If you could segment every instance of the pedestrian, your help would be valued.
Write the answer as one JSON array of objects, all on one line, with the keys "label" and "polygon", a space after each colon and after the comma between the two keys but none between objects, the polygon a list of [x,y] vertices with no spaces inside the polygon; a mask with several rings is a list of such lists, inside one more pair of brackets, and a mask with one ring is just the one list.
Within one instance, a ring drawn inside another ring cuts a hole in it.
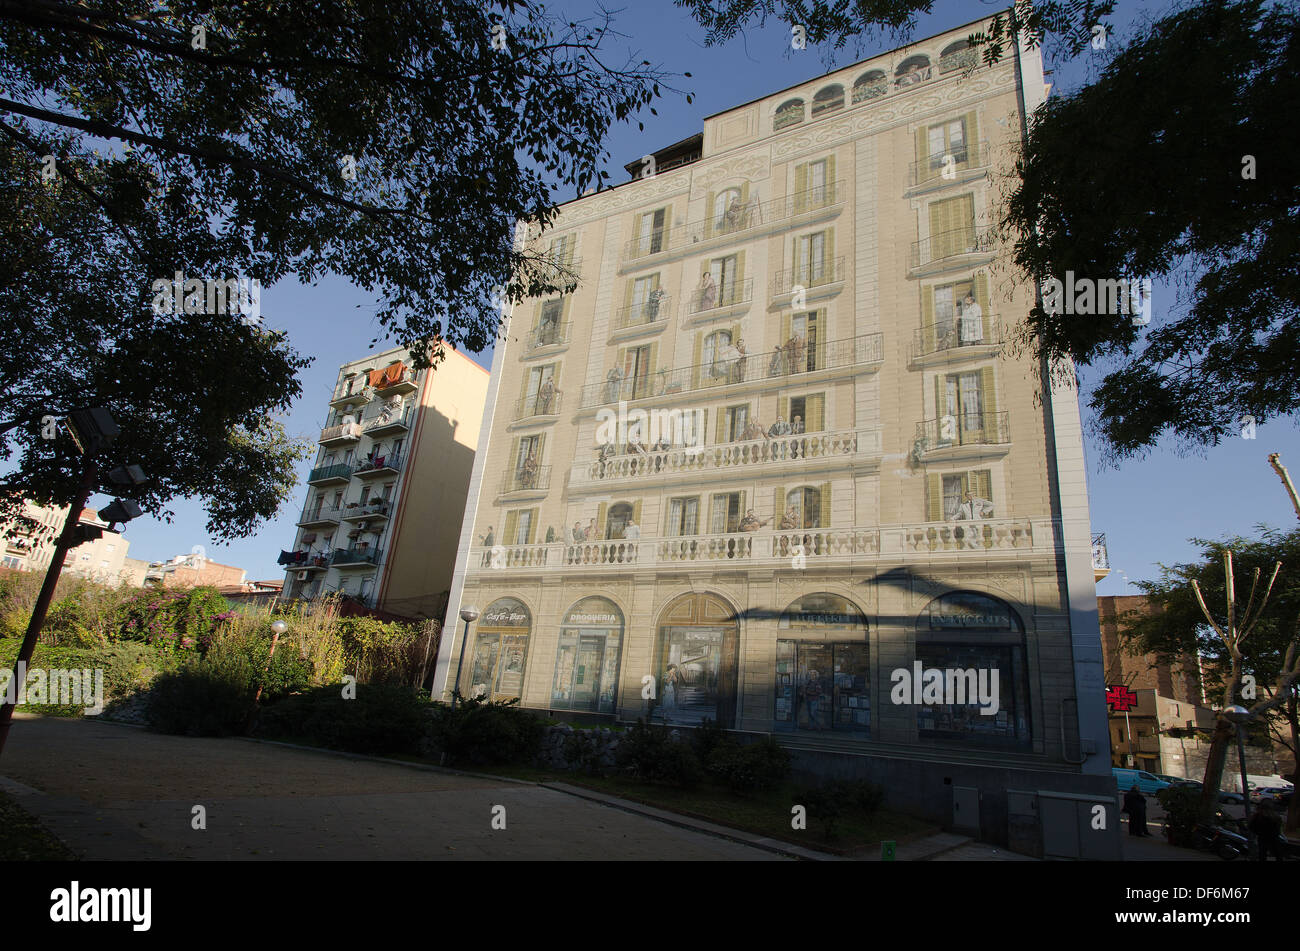
[{"label": "pedestrian", "polygon": [[1125,794],[1123,811],[1129,815],[1129,835],[1137,837],[1145,837],[1150,835],[1146,828],[1146,800],[1139,787],[1136,783],[1129,792]]},{"label": "pedestrian", "polygon": [[1258,860],[1262,862],[1266,860],[1271,852],[1280,862],[1284,859],[1285,851],[1282,838],[1282,823],[1269,802],[1260,802],[1249,824],[1250,831],[1256,836],[1258,847]]}]

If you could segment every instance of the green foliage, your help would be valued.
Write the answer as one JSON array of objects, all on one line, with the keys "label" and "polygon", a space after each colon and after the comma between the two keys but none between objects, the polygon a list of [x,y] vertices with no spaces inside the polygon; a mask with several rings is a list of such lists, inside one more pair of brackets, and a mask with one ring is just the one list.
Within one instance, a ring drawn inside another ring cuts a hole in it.
[{"label": "green foliage", "polygon": [[530,761],[537,754],[545,728],[540,718],[518,708],[518,699],[488,702],[478,698],[464,699],[459,697],[454,711],[450,704],[434,704],[428,735],[433,750],[446,754],[449,762],[455,764],[494,764]]},{"label": "green foliage", "polygon": [[177,670],[159,675],[150,692],[147,715],[150,728],[161,733],[195,736],[225,736],[243,733],[253,709],[256,672],[246,659],[234,654],[203,660],[192,658]]},{"label": "green foliage", "polygon": [[345,699],[342,684],[316,687],[266,706],[260,713],[256,731],[260,735],[298,739],[335,749],[374,755],[417,754],[425,732],[429,703],[423,694],[408,687],[377,684],[358,684],[353,699]]},{"label": "green foliage", "polygon": [[1156,795],[1165,813],[1171,833],[1171,840],[1174,845],[1189,845],[1192,831],[1198,821],[1201,808],[1201,789],[1191,787],[1168,787],[1158,791]]},{"label": "green foliage", "polygon": [[227,601],[212,586],[172,591],[149,588],[134,595],[123,604],[119,613],[119,635],[122,639],[143,641],[163,651],[196,651],[202,653],[208,649],[220,624],[234,616]]},{"label": "green foliage", "polygon": [[362,682],[422,685],[436,660],[438,639],[437,632],[425,633],[419,626],[379,620],[371,617],[357,616],[338,619],[337,627],[349,671]]},{"label": "green foliage", "polygon": [[790,774],[790,754],[772,738],[768,737],[756,743],[743,745],[731,739],[715,745],[711,756],[707,761],[709,773],[734,792],[742,794],[762,793],[782,785]]},{"label": "green foliage", "polygon": [[639,718],[637,723],[624,734],[617,748],[616,763],[637,778],[650,782],[692,789],[702,780],[704,772],[696,755],[690,744],[672,739],[667,727],[648,724]]},{"label": "green foliage", "polygon": [[807,808],[809,818],[822,824],[825,837],[829,839],[834,838],[835,823],[852,813],[868,819],[882,807],[885,798],[883,788],[866,781],[842,780],[831,780],[814,786],[805,787],[796,793],[795,801]]}]

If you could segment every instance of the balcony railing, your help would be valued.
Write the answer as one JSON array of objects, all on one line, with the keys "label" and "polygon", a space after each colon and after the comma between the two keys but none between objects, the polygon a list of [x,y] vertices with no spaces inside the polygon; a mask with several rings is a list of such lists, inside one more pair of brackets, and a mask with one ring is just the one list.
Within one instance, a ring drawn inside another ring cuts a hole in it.
[{"label": "balcony railing", "polygon": [[1092,561],[1094,570],[1109,572],[1110,568],[1106,537],[1104,533],[1094,533],[1091,537],[1091,543]]},{"label": "balcony railing", "polygon": [[752,302],[754,280],[752,277],[739,282],[729,281],[716,288],[712,295],[698,288],[690,293],[688,300],[688,316],[694,316],[725,309]]},{"label": "balcony railing", "polygon": [[914,331],[912,350],[914,359],[946,351],[959,351],[964,348],[998,346],[1002,343],[1000,325],[992,315],[985,315],[978,327],[963,325],[962,318],[956,318]]},{"label": "balcony railing", "polygon": [[367,436],[408,429],[413,408],[408,406],[400,412],[391,410],[386,407],[378,413],[365,424],[364,431]]},{"label": "balcony railing", "polygon": [[301,525],[336,522],[340,520],[341,511],[338,507],[321,505],[311,505],[304,508],[296,524]]},{"label": "balcony railing", "polygon": [[548,416],[560,413],[562,393],[558,390],[549,396],[543,396],[538,394],[522,398],[516,403],[515,419],[520,420],[540,416]]},{"label": "balcony railing", "polygon": [[808,433],[704,446],[696,449],[678,447],[669,450],[625,453],[597,460],[575,471],[572,481],[580,483],[596,483],[750,467],[771,463],[785,466],[805,459],[820,460],[881,453],[881,432],[875,429]]},{"label": "balcony railing", "polygon": [[852,92],[852,100],[854,104],[887,95],[889,88],[889,80],[883,76],[871,81],[854,85]]},{"label": "balcony railing", "polygon": [[880,362],[883,358],[882,336],[878,333],[832,341],[822,341],[811,347],[804,345],[783,348],[777,353],[751,353],[737,359],[718,358],[711,363],[659,371],[650,375],[625,379],[621,377],[583,387],[580,408],[589,408],[626,400],[635,400],[670,394],[700,391],[726,385],[756,381]]},{"label": "balcony railing", "polygon": [[996,242],[996,237],[992,227],[985,225],[981,225],[938,233],[912,244],[910,267],[914,269],[937,263],[964,255],[991,252]]},{"label": "balcony railing", "polygon": [[757,228],[774,226],[807,213],[843,204],[846,192],[843,182],[835,182],[797,192],[783,198],[763,202],[751,201],[736,213],[711,216],[705,220],[690,222],[636,237],[626,243],[624,253],[625,261],[676,250],[719,237],[742,234]]},{"label": "balcony railing", "polygon": [[[954,180],[965,171],[985,167],[990,164],[991,154],[989,143],[985,140],[915,161],[910,164],[909,186],[913,187],[934,181],[944,181],[945,168],[953,169]],[[953,159],[950,165],[946,159]]]},{"label": "balcony railing", "polygon": [[845,258],[840,256],[832,260],[807,263],[777,272],[772,276],[770,288],[771,296],[776,297],[793,293],[796,287],[813,288],[843,281],[845,277]]},{"label": "balcony railing", "polygon": [[341,443],[359,439],[362,433],[360,425],[354,422],[352,423],[344,423],[327,427],[322,430],[318,441],[322,444],[331,443]]},{"label": "balcony railing", "polygon": [[341,520],[348,521],[382,517],[386,518],[389,514],[389,505],[387,500],[381,499],[358,503],[352,503],[339,510]]},{"label": "balcony railing", "polygon": [[889,562],[906,555],[981,559],[1003,553],[1014,559],[1029,554],[1049,555],[1059,550],[1060,525],[1050,518],[992,518],[972,521],[934,522],[867,528],[806,528],[791,530],[626,539],[472,548],[469,563],[484,569],[499,567],[510,569],[597,569],[630,565],[653,567],[698,562],[788,565],[801,556],[805,562],[840,562],[852,564],[876,560]]},{"label": "balcony railing", "polygon": [[310,472],[307,482],[310,484],[337,481],[346,481],[350,479],[352,474],[352,467],[348,462],[317,467]]},{"label": "balcony railing", "polygon": [[508,471],[503,478],[501,491],[505,493],[528,490],[540,490],[549,489],[551,476],[551,466],[540,466],[532,469],[518,468]]},{"label": "balcony railing", "polygon": [[390,455],[380,456],[373,459],[364,460],[357,465],[354,473],[357,477],[366,478],[376,475],[399,471],[402,463],[402,457]]},{"label": "balcony railing", "polygon": [[567,321],[562,323],[550,322],[542,324],[530,333],[527,339],[526,350],[530,352],[544,347],[567,344],[569,340],[571,328],[571,322]]},{"label": "balcony railing", "polygon": [[652,292],[650,298],[621,308],[616,312],[614,325],[617,330],[648,325],[665,320],[672,315],[671,307],[672,299],[668,294],[660,292],[657,296]]},{"label": "balcony railing", "polygon": [[979,54],[977,48],[968,48],[960,51],[941,56],[938,61],[938,71],[940,75],[961,69],[967,69],[977,66],[979,62]]},{"label": "balcony railing", "polygon": [[330,563],[332,567],[363,567],[378,564],[381,554],[380,549],[360,548],[355,549],[347,548],[345,549],[336,549],[333,554]]},{"label": "balcony railing", "polygon": [[331,399],[331,405],[358,404],[368,402],[372,394],[370,388],[364,385],[358,387],[354,385],[351,393],[347,391],[346,387],[338,387]]},{"label": "balcony railing", "polygon": [[916,439],[914,450],[916,454],[968,445],[1001,445],[1009,442],[1009,429],[1006,411],[991,413],[958,413],[920,422],[916,425]]}]

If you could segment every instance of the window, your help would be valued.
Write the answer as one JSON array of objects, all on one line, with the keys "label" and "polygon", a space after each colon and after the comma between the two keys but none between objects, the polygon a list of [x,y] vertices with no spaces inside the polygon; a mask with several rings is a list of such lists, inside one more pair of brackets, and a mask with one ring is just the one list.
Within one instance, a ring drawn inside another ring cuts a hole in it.
[{"label": "window", "polygon": [[818,351],[821,344],[821,330],[820,311],[809,311],[792,315],[789,322],[790,334],[784,348],[784,358],[788,373],[800,373],[813,371],[819,368]]},{"label": "window", "polygon": [[532,544],[534,540],[534,528],[536,509],[524,509],[507,512],[504,537],[508,545],[525,545]]},{"label": "window", "polygon": [[686,497],[684,498],[674,498],[670,500],[666,530],[666,534],[670,536],[682,536],[698,534],[698,519],[699,497]]},{"label": "window", "polygon": [[725,306],[735,303],[737,294],[738,256],[733,254],[721,258],[717,258],[710,261],[710,274],[717,291],[717,306]]},{"label": "window", "polygon": [[555,387],[554,379],[556,375],[557,364],[548,364],[530,368],[525,391],[522,416],[545,415],[551,411]]},{"label": "window", "polygon": [[798,237],[795,243],[795,263],[793,284],[817,285],[833,278],[828,274],[827,255],[828,233],[824,231]]},{"label": "window", "polygon": [[790,398],[786,417],[792,428],[792,433],[824,431],[825,426],[825,394],[809,394]]},{"label": "window", "polygon": [[734,492],[713,495],[710,525],[710,532],[714,534],[732,533],[739,530],[739,525],[742,514],[743,493]]},{"label": "window", "polygon": [[749,420],[749,406],[745,405],[726,407],[723,418],[723,427],[720,442],[734,442],[742,439]]},{"label": "window", "polygon": [[641,215],[638,228],[637,254],[641,255],[658,253],[664,251],[668,209],[662,208]]},{"label": "window", "polygon": [[888,80],[885,73],[880,70],[871,70],[858,78],[853,85],[852,102],[856,103],[885,95],[888,88]]},{"label": "window", "polygon": [[960,69],[966,69],[974,66],[978,63],[977,50],[970,45],[969,41],[964,39],[951,44],[942,51],[939,61],[939,73],[943,74]]},{"label": "window", "polygon": [[773,126],[774,132],[786,128],[801,123],[804,118],[804,103],[802,99],[793,99],[787,101],[779,106],[776,111]]},{"label": "window", "polygon": [[742,190],[738,187],[732,187],[719,192],[714,198],[711,213],[714,232],[723,233],[734,229],[742,200]]},{"label": "window", "polygon": [[941,169],[948,164],[947,159],[950,155],[953,164],[964,164],[967,160],[967,141],[965,133],[965,119],[958,119],[929,127],[927,134],[929,163],[932,169]]},{"label": "window", "polygon": [[919,55],[908,58],[900,64],[895,73],[895,86],[902,88],[930,79],[929,58],[923,55]]},{"label": "window", "polygon": [[363,487],[359,503],[364,506],[368,501],[370,496],[371,487],[368,485]]},{"label": "window", "polygon": [[627,349],[624,354],[623,379],[625,394],[630,390],[630,399],[638,399],[650,395],[651,362],[649,345]]},{"label": "window", "polygon": [[785,514],[798,523],[789,527],[798,528],[822,528],[822,512],[823,500],[821,490],[811,487],[801,487],[786,492]]},{"label": "window", "polygon": [[730,331],[717,331],[708,335],[704,339],[701,357],[701,362],[704,369],[704,376],[708,378],[726,378],[729,366],[723,355],[732,344],[732,336]]},{"label": "window", "polygon": [[930,521],[965,521],[995,517],[997,509],[993,499],[990,469],[964,472],[930,475],[930,510],[928,516]]},{"label": "window", "polygon": [[612,602],[600,597],[589,597],[577,602],[567,613],[560,633],[551,700],[551,708],[614,713],[617,674],[623,628],[623,614]]},{"label": "window", "polygon": [[959,254],[977,251],[974,215],[974,196],[969,194],[941,201],[932,202],[929,207],[930,225],[930,249],[929,260],[934,261]]},{"label": "window", "polygon": [[627,525],[634,520],[634,508],[631,504],[624,502],[610,506],[606,519],[604,539],[619,539],[624,537],[624,531]]},{"label": "window", "polygon": [[559,342],[561,323],[564,303],[563,299],[554,299],[543,302],[536,332],[536,346],[543,346]]},{"label": "window", "polygon": [[830,86],[824,87],[815,94],[811,111],[814,116],[842,108],[844,104],[844,89],[842,85],[835,84]]},{"label": "window", "polygon": [[556,264],[567,266],[572,265],[572,258],[575,245],[573,235],[566,235],[554,238],[550,246],[549,257],[550,261]]},{"label": "window", "polygon": [[654,321],[658,318],[662,295],[660,291],[660,275],[657,273],[635,279],[632,288],[632,303],[627,319],[628,325]]}]

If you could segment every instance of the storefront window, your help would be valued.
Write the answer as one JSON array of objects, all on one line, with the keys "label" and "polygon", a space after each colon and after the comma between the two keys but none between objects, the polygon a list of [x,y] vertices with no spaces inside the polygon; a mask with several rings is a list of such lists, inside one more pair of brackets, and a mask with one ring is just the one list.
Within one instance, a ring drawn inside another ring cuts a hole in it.
[{"label": "storefront window", "polygon": [[659,631],[659,694],[655,716],[668,722],[698,724],[709,718],[725,728],[732,728],[735,719],[738,635],[733,609],[719,598],[706,594],[680,598],[664,611]]},{"label": "storefront window", "polygon": [[526,606],[516,599],[504,598],[492,603],[482,616],[475,644],[467,695],[494,701],[521,697],[529,643],[531,616]]},{"label": "storefront window", "polygon": [[855,604],[837,595],[820,593],[807,595],[789,606],[781,616],[779,629],[793,633],[807,632],[807,639],[782,638],[777,640],[774,724],[778,730],[838,730],[867,733],[870,726],[870,671],[868,633],[865,617]]},{"label": "storefront window", "polygon": [[560,633],[551,702],[552,708],[607,713],[614,713],[623,621],[622,612],[609,600],[599,597],[590,597],[577,602],[567,613]]}]

